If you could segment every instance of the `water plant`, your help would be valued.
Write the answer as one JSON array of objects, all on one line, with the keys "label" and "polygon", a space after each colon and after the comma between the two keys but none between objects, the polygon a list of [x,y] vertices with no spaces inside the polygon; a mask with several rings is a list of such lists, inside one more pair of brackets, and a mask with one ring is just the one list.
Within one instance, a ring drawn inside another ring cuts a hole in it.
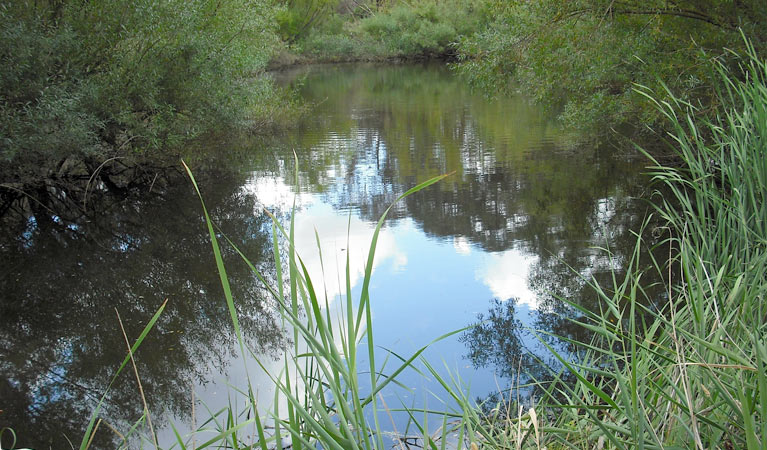
[{"label": "water plant", "polygon": [[[292,331],[292,347],[285,349],[283,370],[278,374],[268,374],[276,387],[273,409],[267,412],[267,417],[262,417],[252,386],[242,391],[248,398],[247,412],[238,419],[234,418],[214,436],[196,448],[202,448],[226,441],[234,448],[245,445],[261,448],[283,448],[283,438],[288,438],[293,448],[365,449],[384,448],[385,435],[379,414],[385,409],[378,399],[383,389],[396,382],[397,375],[414,365],[428,345],[423,347],[407,358],[398,357],[398,365],[389,373],[384,374],[384,367],[377,367],[373,331],[369,288],[378,236],[390,207],[382,215],[373,232],[359,298],[355,300],[352,291],[348,253],[346,264],[346,292],[338,316],[332,316],[328,295],[317,290],[302,259],[294,248],[295,234],[293,219],[286,230],[275,218],[272,225],[276,279],[270,283],[248,259],[244,254],[235,249],[269,291],[282,316],[285,329]],[[221,282],[242,355],[259,358],[244,345],[215,227],[207,213],[202,196],[191,172],[187,166],[187,171],[201,200]],[[440,175],[419,184],[400,196],[398,201],[439,181],[448,175]],[[245,427],[255,427],[257,440],[248,444],[241,441],[237,433]],[[287,241],[287,262],[280,250],[281,237]],[[422,427],[425,442],[434,442],[427,427]],[[359,355],[364,349],[367,366],[360,366]],[[280,398],[286,400],[287,411],[279,411]],[[440,340],[463,330],[457,330],[436,338]],[[187,446],[179,435],[178,443],[183,449]],[[362,376],[363,370],[368,374],[367,380]]]},{"label": "water plant", "polygon": [[[575,384],[556,382],[545,385],[542,404],[557,415],[543,431],[553,447],[608,446],[612,448],[763,448],[767,443],[767,311],[765,300],[767,265],[767,208],[764,197],[767,188],[767,65],[747,43],[748,52],[740,59],[742,74],[731,73],[724,65],[716,66],[725,87],[718,95],[727,106],[723,116],[702,128],[694,119],[694,106],[683,101],[660,102],[641,85],[636,89],[653,102],[673,127],[669,136],[682,165],[676,168],[661,164],[650,155],[652,178],[663,187],[655,212],[667,226],[653,230],[665,235],[669,261],[652,259],[648,267],[640,267],[640,248],[652,245],[637,234],[637,247],[627,276],[608,286],[593,285],[594,294],[602,298],[603,311],[582,311],[581,325],[594,332],[594,341],[576,344],[584,358],[574,362],[548,348],[577,380]],[[644,280],[649,270],[663,274],[666,293],[663,298],[649,298]]]}]

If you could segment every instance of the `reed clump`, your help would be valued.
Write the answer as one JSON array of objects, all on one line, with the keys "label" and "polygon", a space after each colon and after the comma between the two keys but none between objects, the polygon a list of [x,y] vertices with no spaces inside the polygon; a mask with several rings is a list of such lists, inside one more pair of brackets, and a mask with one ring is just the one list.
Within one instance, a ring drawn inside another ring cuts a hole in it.
[{"label": "reed clump", "polygon": [[[665,259],[653,259],[649,268],[640,267],[639,255],[643,246],[650,246],[637,234],[636,250],[625,279],[614,279],[612,286],[593,285],[594,293],[600,297],[605,309],[597,312],[582,310],[581,324],[595,333],[592,342],[577,344],[585,358],[573,362],[550,348],[576,383],[555,382],[540,386],[544,393],[540,403],[550,412],[542,433],[549,447],[650,448],[737,448],[760,449],[767,447],[767,316],[767,198],[767,65],[749,45],[747,54],[740,57],[742,74],[731,73],[723,66],[716,67],[724,84],[718,98],[727,106],[723,115],[702,126],[693,121],[694,106],[679,100],[659,102],[641,85],[636,90],[654,102],[672,126],[671,143],[683,165],[676,167],[663,166],[652,158],[651,176],[663,187],[655,212],[667,226],[653,231],[665,234],[665,243],[671,250]],[[661,298],[651,298],[644,280],[651,269],[663,276],[666,294]]]},{"label": "reed clump", "polygon": [[[506,448],[511,439],[520,445],[528,440],[541,449],[540,422],[533,408],[507,416],[508,423],[514,423],[514,435],[506,436],[487,426],[487,416],[482,413],[461,379],[438,370],[421,355],[433,343],[466,330],[455,330],[438,337],[409,356],[390,354],[397,363],[392,370],[386,370],[387,357],[379,367],[376,362],[369,289],[379,232],[393,203],[379,219],[372,236],[359,296],[355,297],[352,292],[350,263],[347,252],[345,287],[340,309],[331,308],[328,294],[318,290],[294,245],[295,239],[293,220],[286,229],[274,217],[272,230],[276,278],[271,282],[229,241],[270,293],[282,316],[284,328],[292,333],[293,346],[284,350],[284,365],[280,373],[268,373],[276,387],[272,407],[264,417],[251,385],[240,391],[247,399],[245,408],[239,412],[231,408],[217,413],[190,436],[177,435],[176,445],[186,450],[192,441],[197,449],[213,447],[260,449],[307,449],[366,450],[396,448],[428,448],[434,450],[465,448]],[[454,407],[445,409],[404,407],[389,409],[380,392],[390,385],[402,385],[396,378],[410,368],[433,378],[443,387]],[[218,271],[242,355],[258,359],[242,340],[238,319],[219,245],[219,239],[192,174],[187,167],[188,173],[200,197]],[[400,434],[391,416],[392,411],[405,413],[408,418],[408,430]],[[405,192],[394,203],[445,178],[448,174],[432,178]],[[193,438],[205,432],[210,438],[199,444]],[[287,252],[280,251],[280,237],[287,243]],[[279,410],[281,404],[286,405],[286,411]],[[385,421],[391,419],[391,428]]]}]

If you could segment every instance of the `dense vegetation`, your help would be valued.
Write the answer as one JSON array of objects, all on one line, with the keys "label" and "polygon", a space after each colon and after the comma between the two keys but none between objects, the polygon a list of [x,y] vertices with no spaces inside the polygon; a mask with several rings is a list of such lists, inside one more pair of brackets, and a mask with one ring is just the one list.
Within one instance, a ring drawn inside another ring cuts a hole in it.
[{"label": "dense vegetation", "polygon": [[[549,396],[543,403],[564,405],[551,430],[552,440],[563,444],[602,442],[616,448],[763,448],[767,443],[767,310],[764,299],[767,256],[765,193],[767,189],[767,155],[764,136],[767,131],[767,65],[747,43],[742,70],[736,79],[722,64],[715,68],[726,88],[717,99],[725,106],[721,117],[700,127],[692,119],[695,110],[678,98],[675,104],[652,101],[672,128],[673,149],[684,164],[676,169],[655,162],[654,177],[667,194],[658,196],[657,213],[668,225],[663,231],[674,250],[649,269],[665,275],[666,296],[653,308],[644,307],[647,294],[646,271],[634,264],[628,276],[609,285],[594,285],[595,294],[605,299],[607,305],[601,313],[584,312],[583,322],[597,333],[593,342],[579,344],[586,352],[584,360],[568,364],[568,370],[579,379],[574,388],[557,382],[549,386]],[[646,244],[639,238],[637,248]]]},{"label": "dense vegetation", "polygon": [[680,100],[699,102],[704,107],[695,114],[699,116],[718,110],[717,98],[713,94],[719,79],[713,74],[711,60],[719,60],[732,67],[738,64],[730,51],[744,51],[742,34],[746,34],[760,54],[767,39],[767,12],[760,1],[688,0],[618,1],[612,0],[544,1],[448,0],[334,2],[330,0],[293,0],[287,11],[305,11],[303,23],[293,13],[282,23],[281,29],[292,50],[311,60],[366,60],[422,58],[458,59],[457,69],[483,91],[493,92],[499,89],[517,89],[560,114],[563,122],[574,129],[602,135],[626,125],[631,135],[664,124],[661,115],[633,89],[637,83],[662,93],[664,84]]},{"label": "dense vegetation", "polygon": [[[694,108],[676,98],[676,104],[659,102],[645,91],[673,130],[670,137],[683,166],[669,167],[655,162],[654,176],[665,194],[658,196],[655,212],[665,224],[654,232],[670,244],[670,258],[641,262],[642,248],[651,244],[637,231],[636,250],[627,274],[602,283],[592,281],[593,294],[604,308],[593,312],[571,301],[570,306],[582,314],[575,321],[595,333],[590,342],[571,342],[581,350],[577,362],[546,345],[562,365],[537,385],[542,396],[527,405],[509,396],[496,397],[493,405],[479,405],[469,397],[461,380],[447,377],[422,357],[423,348],[412,355],[395,355],[388,371],[376,364],[369,293],[377,236],[391,207],[384,212],[373,235],[360,294],[350,288],[347,258],[347,292],[336,302],[332,312],[295,250],[293,225],[283,228],[276,219],[273,228],[275,250],[282,235],[288,244],[285,252],[274,250],[274,267],[285,267],[271,282],[252,265],[251,269],[269,291],[293,335],[293,347],[285,350],[283,370],[270,374],[288,410],[259,411],[252,386],[241,387],[247,404],[240,410],[224,409],[199,432],[211,437],[197,448],[210,446],[282,448],[284,437],[296,448],[379,449],[392,446],[381,422],[391,410],[375,395],[419,361],[422,375],[436,378],[455,407],[441,414],[434,406],[429,411],[407,409],[424,448],[445,449],[454,441],[464,448],[736,448],[761,449],[767,441],[767,341],[767,312],[764,302],[767,255],[765,193],[767,189],[767,155],[764,138],[767,124],[767,65],[749,48],[744,58],[744,72],[735,77],[721,64],[717,72],[727,89],[718,94],[725,114],[702,130],[692,119]],[[206,211],[209,237],[236,334],[240,332],[239,318],[222,256],[222,243]],[[151,437],[153,432],[146,413],[130,431]],[[664,294],[659,296],[646,281],[653,270],[661,276]],[[428,180],[399,197],[397,201],[441,180],[444,176]],[[177,446],[185,449],[194,437],[177,435]],[[240,351],[249,355],[244,339],[239,338]],[[88,433],[81,448],[87,448]]]},{"label": "dense vegetation", "polygon": [[490,11],[482,0],[450,0],[439,2],[428,0],[420,0],[414,3],[396,2],[384,7],[358,5],[356,9],[344,14],[333,14],[304,33],[295,37],[295,48],[309,58],[329,61],[407,59],[454,59],[458,50],[457,41],[478,31],[487,21],[486,14]]},{"label": "dense vegetation", "polygon": [[460,70],[483,86],[506,85],[512,77],[524,92],[562,112],[565,123],[581,129],[604,131],[609,128],[628,123],[640,131],[644,126],[662,123],[661,115],[634,91],[635,83],[654,87],[656,92],[661,92],[660,85],[665,83],[677,99],[700,102],[706,107],[717,108],[717,98],[711,94],[720,80],[712,72],[710,60],[719,59],[729,66],[738,63],[727,50],[744,51],[741,32],[748,36],[760,53],[767,38],[767,13],[762,2],[754,0],[736,1],[708,0],[645,1],[583,0],[573,1],[545,0],[533,2],[493,2],[493,21],[488,28],[463,41],[461,48],[464,61]]},{"label": "dense vegetation", "polygon": [[[88,189],[125,190],[135,183],[154,183],[155,168],[176,157],[180,145],[215,129],[252,127],[273,119],[278,96],[265,81],[251,78],[265,68],[278,46],[318,59],[458,58],[458,69],[485,90],[516,87],[561,113],[564,121],[575,128],[602,132],[628,123],[634,131],[659,127],[673,130],[670,137],[681,167],[667,167],[655,160],[655,178],[666,186],[656,214],[668,224],[663,230],[674,253],[650,267],[665,279],[663,302],[649,296],[638,254],[645,242],[638,237],[637,254],[627,278],[592,287],[605,306],[602,315],[583,309],[582,324],[597,334],[594,341],[580,344],[584,358],[576,363],[560,358],[570,377],[555,372],[540,387],[545,397],[525,413],[506,400],[483,410],[424,361],[425,366],[462,408],[443,416],[467,443],[495,448],[561,446],[632,448],[674,446],[704,448],[762,448],[767,442],[767,315],[764,300],[767,265],[764,194],[767,190],[767,66],[761,58],[767,35],[767,11],[759,1],[680,0],[676,1],[556,0],[503,2],[490,0],[399,3],[298,0],[276,6],[264,1],[229,0],[161,1],[9,1],[0,4],[0,190],[5,210],[19,197],[87,195]],[[281,444],[280,431],[292,437],[294,447],[384,448],[375,394],[420,355],[404,360],[390,377],[382,377],[374,360],[368,292],[375,244],[373,240],[361,298],[354,304],[349,291],[342,327],[334,328],[292,246],[288,252],[289,290],[283,291],[281,252],[274,251],[277,284],[266,287],[294,330],[293,379],[274,377],[289,406],[288,420],[275,411],[276,434],[266,435],[250,388],[248,412],[226,411],[227,421],[211,444],[222,441],[239,447],[238,429],[253,425],[260,448]],[[239,321],[213,225],[207,224],[234,328],[239,335]],[[356,357],[363,330],[369,353],[368,382],[360,382]],[[444,443],[448,427],[434,444],[424,424],[424,442],[435,447]],[[273,232],[293,238],[276,224]]]},{"label": "dense vegetation", "polygon": [[734,69],[744,33],[760,53],[767,37],[767,13],[758,1],[685,0],[644,2],[601,0],[562,1],[418,0],[413,2],[373,0],[268,0],[118,1],[27,0],[0,4],[0,215],[11,207],[24,209],[43,203],[62,213],[49,199],[82,199],[95,189],[119,192],[164,181],[162,166],[175,165],[181,145],[205,133],[227,129],[262,129],[275,122],[292,120],[286,99],[260,74],[266,66],[301,61],[330,61],[434,58],[458,61],[455,67],[484,92],[516,88],[560,113],[565,125],[600,135],[627,124],[632,134],[664,124],[661,115],[635,90],[637,83],[662,93],[665,85],[676,98],[701,105],[696,116],[715,115],[721,106],[713,92],[721,87],[708,62],[715,59]]},{"label": "dense vegetation", "polygon": [[50,194],[75,196],[90,188],[121,190],[138,183],[148,185],[158,170],[189,139],[214,130],[262,126],[274,117],[279,95],[264,78],[252,78],[267,65],[276,38],[272,6],[266,1],[223,0],[167,1],[79,1],[53,0],[1,2],[0,7],[0,162],[0,208],[7,208],[23,194],[40,201]]}]

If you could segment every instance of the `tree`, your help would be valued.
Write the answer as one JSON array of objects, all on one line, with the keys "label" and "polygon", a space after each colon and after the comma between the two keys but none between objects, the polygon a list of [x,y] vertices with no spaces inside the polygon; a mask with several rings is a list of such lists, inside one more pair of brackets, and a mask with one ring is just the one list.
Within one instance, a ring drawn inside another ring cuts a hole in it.
[{"label": "tree", "polygon": [[175,162],[175,149],[210,129],[247,126],[260,99],[254,98],[252,84],[244,80],[264,68],[276,38],[272,17],[272,8],[266,0],[150,0],[34,1],[28,0],[0,3],[0,175],[0,203],[5,205],[25,194],[37,198],[68,192],[69,197],[81,197],[94,183],[117,189],[129,187],[131,182],[146,182],[141,167],[160,167],[166,158]]},{"label": "tree", "polygon": [[277,14],[276,18],[279,25],[279,30],[282,37],[286,42],[290,43],[294,42],[308,32],[312,27],[320,24],[324,20],[338,7],[339,0],[286,0],[282,8]]}]

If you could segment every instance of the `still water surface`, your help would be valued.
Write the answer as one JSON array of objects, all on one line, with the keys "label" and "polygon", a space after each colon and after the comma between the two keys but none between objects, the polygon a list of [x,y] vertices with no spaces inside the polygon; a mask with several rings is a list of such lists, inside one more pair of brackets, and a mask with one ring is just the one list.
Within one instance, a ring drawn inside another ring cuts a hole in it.
[{"label": "still water surface", "polygon": [[[641,159],[598,147],[578,145],[549,118],[519,95],[490,100],[472,91],[443,66],[340,66],[308,68],[280,75],[280,81],[297,85],[303,98],[315,105],[313,113],[294,130],[274,139],[218,144],[214,151],[221,155],[219,167],[198,167],[203,194],[217,224],[266,274],[272,273],[269,210],[286,222],[295,199],[297,249],[332,303],[343,287],[346,254],[351,261],[353,289],[358,292],[374,224],[397,195],[437,174],[454,172],[449,178],[396,204],[382,231],[373,270],[371,293],[376,344],[405,355],[444,333],[483,321],[479,327],[431,346],[427,358],[461,375],[475,397],[486,397],[507,386],[519,371],[545,378],[544,366],[534,363],[531,353],[550,361],[531,329],[573,337],[582,333],[566,319],[578,315],[556,298],[563,295],[593,309],[596,300],[586,287],[585,279],[608,279],[630,253],[647,205],[635,199],[645,188]],[[244,388],[245,379],[199,207],[190,185],[183,179],[147,200],[118,204],[78,224],[63,224],[51,217],[30,217],[23,230],[5,230],[0,248],[0,427],[13,426],[25,446],[61,448],[68,438],[78,443],[93,407],[126,353],[117,312],[133,338],[167,298],[167,309],[136,355],[143,387],[163,440],[171,440],[170,420],[182,429],[203,421],[207,411],[242,401],[230,386]],[[248,341],[274,369],[282,365],[276,357],[284,341],[261,286],[230,250],[227,267]],[[113,427],[123,430],[141,415],[141,401],[132,375],[126,371],[116,382],[103,414]],[[415,390],[387,392],[387,404],[440,405],[426,393],[438,387],[412,372],[401,379]],[[251,361],[248,366],[264,404],[271,402],[270,384]],[[109,448],[120,442],[113,433],[103,429],[96,435],[99,448]],[[560,341],[540,335],[556,347],[568,351]],[[322,241],[322,266],[314,233]]]}]

